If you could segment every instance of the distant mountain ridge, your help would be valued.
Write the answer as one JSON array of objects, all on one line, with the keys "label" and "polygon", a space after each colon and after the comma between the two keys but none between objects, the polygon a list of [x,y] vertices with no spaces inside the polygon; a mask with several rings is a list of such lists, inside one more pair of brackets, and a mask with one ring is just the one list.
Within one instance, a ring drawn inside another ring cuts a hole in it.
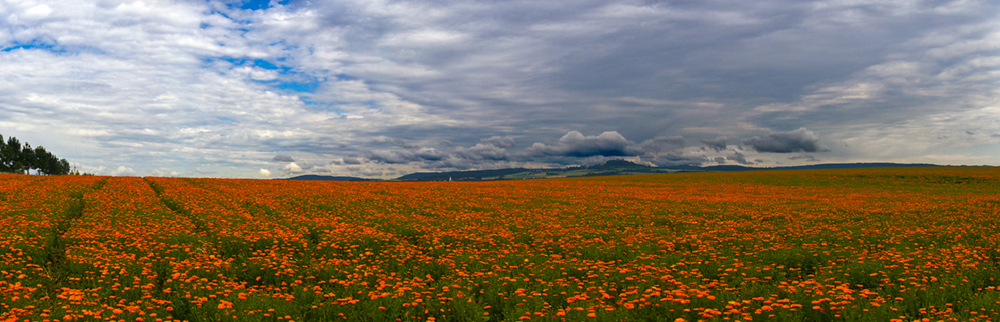
[{"label": "distant mountain ridge", "polygon": [[601,164],[553,169],[536,169],[518,168],[440,172],[429,172],[413,173],[399,177],[394,180],[413,181],[464,181],[497,180],[594,176],[633,174],[673,173],[680,172],[715,172],[738,171],[784,170],[821,169],[839,169],[889,167],[936,167],[941,165],[922,163],[909,164],[880,162],[872,163],[833,163],[797,166],[765,167],[752,167],[737,165],[693,166],[681,166],[655,167],[638,164],[624,160],[610,160]]},{"label": "distant mountain ridge", "polygon": [[873,163],[831,163],[810,165],[794,166],[766,167],[751,167],[736,165],[721,165],[701,167],[697,166],[673,166],[667,168],[689,171],[743,171],[766,170],[791,170],[814,169],[841,169],[864,168],[891,167],[940,167],[941,165],[922,163],[915,163],[911,164],[903,163],[895,163],[875,162]]},{"label": "distant mountain ridge", "polygon": [[382,181],[379,179],[371,179],[355,177],[345,176],[335,176],[313,175],[302,175],[294,177],[279,179],[282,180],[292,180],[315,181]]},{"label": "distant mountain ridge", "polygon": [[[392,180],[407,181],[476,181],[554,178],[640,174],[691,172],[714,172],[782,170],[829,169],[843,169],[889,167],[938,167],[942,165],[923,163],[915,163],[911,164],[901,163],[876,162],[868,163],[832,163],[796,166],[764,167],[751,167],[738,165],[684,166],[654,167],[635,163],[625,160],[610,160],[599,164],[550,169],[511,168],[486,170],[474,170],[439,172],[421,172],[404,175]],[[370,179],[355,177],[341,176],[302,175],[282,180],[341,181],[382,181],[379,179]]]}]

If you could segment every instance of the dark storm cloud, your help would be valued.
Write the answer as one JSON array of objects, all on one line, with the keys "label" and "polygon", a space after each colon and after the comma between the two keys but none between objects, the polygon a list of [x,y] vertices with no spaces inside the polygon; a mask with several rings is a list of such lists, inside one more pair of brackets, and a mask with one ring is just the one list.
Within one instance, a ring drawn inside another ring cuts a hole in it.
[{"label": "dark storm cloud", "polygon": [[[702,139],[707,151],[724,152],[727,143],[747,142],[762,152],[821,151],[823,147],[781,137],[749,137],[763,129],[786,129],[790,121],[827,131],[844,119],[889,119],[905,115],[901,110],[917,110],[904,99],[883,100],[879,95],[906,93],[906,89],[891,82],[906,79],[935,79],[933,70],[945,69],[947,64],[920,53],[936,49],[923,37],[961,26],[990,30],[986,22],[992,19],[990,2],[975,2],[940,10],[947,3],[863,3],[774,1],[670,2],[597,2],[547,3],[508,1],[501,6],[461,7],[442,6],[433,19],[383,15],[367,21],[366,45],[381,44],[382,48],[409,49],[406,55],[383,56],[394,64],[424,68],[404,76],[385,74],[371,75],[384,89],[475,126],[469,130],[516,134],[522,142],[540,142],[523,151],[537,161],[550,161],[552,156],[580,157],[653,153],[656,149],[644,144],[619,145],[614,150],[575,149],[545,139],[557,129],[603,128],[638,142],[681,135]],[[985,34],[970,32],[953,39],[977,40]],[[476,144],[452,136],[445,138],[467,148]],[[917,67],[915,75],[898,74],[910,65]],[[934,81],[921,93],[940,92]],[[899,62],[887,60],[887,53],[896,53]],[[454,153],[454,157],[471,158],[475,155]],[[938,47],[938,55],[950,52]],[[688,128],[698,128],[697,132],[683,132]],[[402,23],[411,29],[395,28]],[[335,21],[362,21],[330,18]],[[518,153],[506,147],[507,154]],[[929,107],[917,113],[927,114]]]},{"label": "dark storm cloud", "polygon": [[420,148],[420,146],[403,139],[397,138],[386,137],[382,137],[372,141],[371,144],[376,145],[388,145],[396,147],[400,147],[408,149],[415,149]]},{"label": "dark storm cloud", "polygon": [[[657,160],[659,154],[668,164],[682,164],[702,162],[708,159],[691,156],[679,156],[684,153],[678,150],[685,146],[682,137],[657,137],[637,144],[614,132],[605,132],[596,136],[588,136],[576,131],[570,131],[551,144],[536,143],[527,148],[511,150],[515,146],[513,138],[496,136],[481,140],[471,147],[459,147],[440,145],[436,148],[424,147],[377,149],[370,150],[364,157],[368,160],[376,163],[389,164],[412,164],[427,169],[453,169],[488,168],[509,166],[509,162],[547,163],[556,165],[589,164],[599,163],[614,157],[629,156],[640,156],[652,160]],[[341,159],[343,164],[359,164],[364,162],[356,158],[346,157]]]},{"label": "dark storm cloud", "polygon": [[749,161],[748,161],[744,155],[738,152],[737,151],[734,155],[725,157],[728,160],[734,161],[736,162],[743,165],[751,165],[754,163]]},{"label": "dark storm cloud", "polygon": [[752,137],[745,140],[741,143],[759,152],[785,153],[802,152],[820,152],[828,150],[825,146],[820,145],[818,136],[805,128],[801,128],[788,132],[776,132],[761,136]]},{"label": "dark storm cloud", "polygon": [[[452,88],[438,93],[448,93],[465,89],[477,89],[466,98],[487,99],[479,86],[510,79],[528,81],[522,85],[551,84],[561,91],[608,97],[627,95],[649,97],[714,97],[792,99],[807,90],[802,86],[833,77],[843,77],[879,61],[886,50],[936,26],[921,19],[923,10],[932,10],[935,5],[898,6],[891,4],[853,5],[833,4],[822,6],[793,1],[734,1],[681,3],[671,2],[647,3],[582,1],[569,3],[546,3],[512,1],[497,5],[471,6],[440,6],[432,19],[379,13],[373,18],[349,2],[330,8],[328,18],[331,25],[343,26],[344,21],[356,21],[358,46],[372,46],[376,39],[386,46],[420,50],[387,58],[400,63],[415,63],[443,72],[434,83],[410,83],[404,77],[402,86],[414,90],[408,94],[439,96],[427,90]],[[558,66],[554,69],[490,68],[476,63],[489,61],[503,54],[502,67]],[[962,12],[933,23],[946,24],[964,17]],[[420,7],[418,2],[401,2],[402,6]],[[403,25],[429,32],[415,34]],[[505,114],[525,111],[503,109]]]},{"label": "dark storm cloud", "polygon": [[694,155],[688,154],[678,151],[674,151],[666,153],[649,156],[643,156],[641,160],[650,162],[659,166],[670,166],[689,165],[698,166],[711,161],[712,160],[703,155]]},{"label": "dark storm cloud", "polygon": [[413,152],[402,150],[372,150],[366,155],[367,159],[376,162],[391,164],[398,164],[407,163],[421,160]]},{"label": "dark storm cloud", "polygon": [[494,136],[489,138],[481,140],[480,142],[494,146],[500,148],[511,148],[516,146],[514,138],[509,136],[503,136],[505,137],[498,136]]},{"label": "dark storm cloud", "polygon": [[435,161],[444,159],[448,157],[448,154],[440,151],[434,148],[420,148],[413,154],[418,158],[422,160]]},{"label": "dark storm cloud", "polygon": [[593,156],[632,156],[641,154],[641,150],[632,146],[634,144],[618,133],[613,131],[604,132],[597,136],[585,136],[581,133],[576,131],[570,131],[559,139],[557,143],[549,145],[542,143],[535,143],[527,149],[528,155],[550,156],[588,157]]},{"label": "dark storm cloud", "polygon": [[295,162],[295,160],[291,157],[287,155],[277,155],[272,158],[272,161],[281,162]]},{"label": "dark storm cloud", "polygon": [[[389,164],[401,164],[419,161],[437,161],[447,158],[448,154],[440,151],[434,148],[421,148],[414,150],[388,150],[380,149],[370,151],[366,157],[369,160]],[[347,160],[352,158],[345,158],[345,163],[349,163]],[[350,160],[354,162],[358,160]]]},{"label": "dark storm cloud", "polygon": [[819,159],[814,157],[815,156],[807,155],[798,155],[800,156],[795,156],[787,158],[790,160],[805,160],[811,162],[815,162],[820,161]]},{"label": "dark storm cloud", "polygon": [[479,143],[469,148],[460,148],[456,149],[455,154],[458,157],[466,159],[479,160],[506,160],[510,159],[510,155],[505,148],[490,144]]},{"label": "dark storm cloud", "polygon": [[709,139],[701,140],[701,143],[705,145],[705,147],[712,149],[718,152],[720,152],[727,149],[728,139],[725,137],[718,137],[714,139]]},{"label": "dark storm cloud", "polygon": [[663,136],[643,141],[639,146],[644,152],[656,153],[670,151],[684,147],[685,142],[683,137],[680,136],[664,137]]}]

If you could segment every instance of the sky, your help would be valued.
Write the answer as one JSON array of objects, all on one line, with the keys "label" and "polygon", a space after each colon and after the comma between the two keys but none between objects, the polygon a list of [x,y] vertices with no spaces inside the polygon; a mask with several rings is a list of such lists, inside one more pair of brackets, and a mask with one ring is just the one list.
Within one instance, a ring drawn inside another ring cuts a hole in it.
[{"label": "sky", "polygon": [[838,162],[889,162],[1000,166],[1000,3],[993,1],[962,0],[818,1],[784,0],[572,1],[398,1],[368,0],[32,1],[0,0],[0,134],[43,147],[85,172],[106,175],[275,178],[304,174],[391,178],[414,172],[527,167],[558,167],[624,159],[655,166],[732,164],[763,167]]}]

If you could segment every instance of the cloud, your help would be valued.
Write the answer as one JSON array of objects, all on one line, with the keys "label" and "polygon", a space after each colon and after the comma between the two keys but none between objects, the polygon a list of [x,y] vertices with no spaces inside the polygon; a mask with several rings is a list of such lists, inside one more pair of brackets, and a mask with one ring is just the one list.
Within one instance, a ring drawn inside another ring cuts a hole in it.
[{"label": "cloud", "polygon": [[718,162],[718,158],[712,159],[704,155],[692,154],[686,153],[681,150],[670,151],[670,152],[651,155],[645,155],[639,158],[642,160],[659,166],[675,166],[688,165],[697,166],[714,161]]},{"label": "cloud", "polygon": [[43,19],[47,17],[51,14],[53,10],[47,5],[43,4],[39,4],[30,8],[23,13],[22,18],[32,21]]},{"label": "cloud", "polygon": [[788,158],[790,160],[804,160],[810,162],[816,162],[821,161],[813,156],[809,155],[802,154],[804,155],[793,156]]},{"label": "cloud", "polygon": [[356,165],[364,163],[359,159],[355,157],[351,157],[349,156],[347,157],[343,157],[342,160],[343,163],[349,165]]},{"label": "cloud", "polygon": [[111,175],[116,176],[132,176],[136,175],[136,171],[133,168],[124,166],[120,166],[115,169],[116,170],[111,171]]},{"label": "cloud", "polygon": [[727,149],[728,140],[725,136],[721,136],[714,139],[705,139],[700,142],[708,148],[715,150],[716,152],[720,152]]},{"label": "cloud", "polygon": [[444,159],[448,157],[448,154],[440,151],[434,148],[419,148],[414,154],[415,157],[421,160],[435,161]]},{"label": "cloud", "polygon": [[269,170],[265,169],[260,169],[259,171],[260,175],[264,176],[265,177],[270,177],[272,173]]},{"label": "cloud", "polygon": [[304,173],[305,169],[294,162],[289,162],[291,163],[286,164],[282,169],[285,173],[290,174],[297,174]]},{"label": "cloud", "polygon": [[748,161],[744,155],[738,152],[737,151],[734,155],[726,157],[727,160],[735,161],[736,162],[743,165],[751,165],[754,163],[749,161]]},{"label": "cloud", "polygon": [[511,148],[516,146],[514,138],[509,136],[495,136],[488,138],[479,141],[482,143],[494,146],[500,148]]},{"label": "cloud", "polygon": [[391,144],[395,146],[404,148],[411,149],[419,148],[419,146],[415,144],[411,143],[406,140],[395,138],[382,138],[381,142],[386,142]]},{"label": "cloud", "polygon": [[291,157],[287,155],[277,155],[272,158],[272,161],[281,162],[295,162],[295,160]]},{"label": "cloud", "polygon": [[615,131],[606,131],[597,136],[585,136],[581,133],[577,131],[570,131],[560,139],[556,144],[548,145],[541,143],[534,143],[528,150],[528,154],[539,155],[568,156],[573,157],[608,156],[630,156],[639,155],[642,151],[632,146],[634,144]]},{"label": "cloud", "polygon": [[467,159],[476,160],[506,160],[510,159],[510,155],[504,147],[497,146],[491,143],[479,143],[469,148],[458,148],[455,152],[456,156]]},{"label": "cloud", "polygon": [[411,151],[401,150],[389,150],[379,149],[370,151],[366,157],[372,161],[390,164],[399,164],[413,162],[421,159]]},{"label": "cloud", "polygon": [[655,138],[643,141],[640,145],[640,148],[644,151],[654,153],[669,151],[675,150],[684,147],[685,142],[682,136],[675,136],[667,137],[661,136]]},{"label": "cloud", "polygon": [[167,176],[177,176],[179,173],[166,168],[158,168],[160,169],[155,169],[149,170],[149,174],[152,176],[166,177]]},{"label": "cloud", "polygon": [[345,168],[349,174],[356,176],[371,177],[381,177],[392,176],[398,174],[396,171],[389,169],[375,166],[371,164],[367,164],[362,166],[354,166]]},{"label": "cloud", "polygon": [[820,145],[818,136],[805,128],[800,128],[796,130],[788,132],[777,132],[745,139],[742,143],[759,152],[785,153],[802,152],[821,152],[829,150],[824,146]]}]

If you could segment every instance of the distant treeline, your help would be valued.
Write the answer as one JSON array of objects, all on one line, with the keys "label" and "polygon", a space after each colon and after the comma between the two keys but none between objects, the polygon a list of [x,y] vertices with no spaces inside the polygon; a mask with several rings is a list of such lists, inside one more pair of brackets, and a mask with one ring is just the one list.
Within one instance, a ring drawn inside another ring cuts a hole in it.
[{"label": "distant treeline", "polygon": [[64,159],[59,159],[55,156],[40,146],[33,149],[28,143],[22,144],[16,137],[9,137],[5,142],[2,135],[0,135],[0,172],[25,174],[35,170],[38,174],[55,175],[62,175],[69,174],[71,170],[69,162]]}]

